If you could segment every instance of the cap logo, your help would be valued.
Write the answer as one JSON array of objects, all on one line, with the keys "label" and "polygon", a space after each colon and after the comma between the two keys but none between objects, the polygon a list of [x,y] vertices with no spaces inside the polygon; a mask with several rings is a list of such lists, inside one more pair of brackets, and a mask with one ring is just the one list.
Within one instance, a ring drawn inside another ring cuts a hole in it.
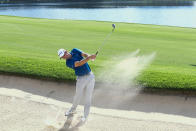
[{"label": "cap logo", "polygon": [[60,55],[64,52],[60,52],[59,56],[62,56]]}]

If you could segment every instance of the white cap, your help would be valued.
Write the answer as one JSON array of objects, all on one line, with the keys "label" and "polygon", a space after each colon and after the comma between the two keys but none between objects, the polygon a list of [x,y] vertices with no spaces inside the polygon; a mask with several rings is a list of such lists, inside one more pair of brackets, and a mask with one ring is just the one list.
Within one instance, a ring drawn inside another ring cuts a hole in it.
[{"label": "white cap", "polygon": [[60,58],[64,56],[65,49],[59,49],[58,51],[58,55]]}]

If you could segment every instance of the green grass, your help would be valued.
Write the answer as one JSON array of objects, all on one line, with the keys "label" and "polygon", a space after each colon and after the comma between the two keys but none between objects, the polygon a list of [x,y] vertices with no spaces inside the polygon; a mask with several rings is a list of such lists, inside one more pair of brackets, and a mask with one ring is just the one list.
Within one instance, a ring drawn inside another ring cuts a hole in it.
[{"label": "green grass", "polygon": [[[105,37],[111,30],[111,22],[82,21],[38,19],[17,17],[5,16],[0,16],[0,72],[7,73],[31,76],[41,78],[50,78],[58,80],[75,80],[74,72],[65,66],[65,61],[60,61],[57,55],[57,50],[60,48],[65,48],[69,50],[75,47],[89,53],[94,53],[103,41]],[[140,49],[142,54],[156,52],[157,54],[153,63],[136,79],[141,83],[150,88],[157,88],[180,89],[186,90],[191,89],[196,89],[196,65],[196,53],[196,29],[163,26],[119,23],[115,23],[117,27],[115,31],[105,45],[95,62],[89,62],[96,75],[97,70],[102,68],[102,63],[106,61],[112,57],[124,54]]]}]

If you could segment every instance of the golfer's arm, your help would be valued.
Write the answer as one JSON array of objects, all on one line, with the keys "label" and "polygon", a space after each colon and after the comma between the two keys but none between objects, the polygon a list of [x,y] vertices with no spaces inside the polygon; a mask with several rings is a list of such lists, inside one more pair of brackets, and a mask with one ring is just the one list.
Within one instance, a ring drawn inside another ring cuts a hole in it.
[{"label": "golfer's arm", "polygon": [[85,57],[91,56],[89,54],[82,52],[82,56]]},{"label": "golfer's arm", "polygon": [[74,65],[76,67],[78,67],[83,65],[90,60],[90,57],[89,56],[84,59],[80,61],[76,61]]}]

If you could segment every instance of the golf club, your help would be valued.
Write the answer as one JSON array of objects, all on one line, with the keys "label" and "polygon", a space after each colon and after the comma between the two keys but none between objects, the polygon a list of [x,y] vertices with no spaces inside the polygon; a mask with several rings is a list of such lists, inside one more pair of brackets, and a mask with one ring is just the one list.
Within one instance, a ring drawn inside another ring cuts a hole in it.
[{"label": "golf club", "polygon": [[106,42],[109,37],[113,32],[115,29],[115,24],[112,24],[113,29],[112,30],[105,38],[103,42],[99,48],[98,49],[96,53],[95,52],[96,56],[100,50],[103,46],[105,42]]}]

